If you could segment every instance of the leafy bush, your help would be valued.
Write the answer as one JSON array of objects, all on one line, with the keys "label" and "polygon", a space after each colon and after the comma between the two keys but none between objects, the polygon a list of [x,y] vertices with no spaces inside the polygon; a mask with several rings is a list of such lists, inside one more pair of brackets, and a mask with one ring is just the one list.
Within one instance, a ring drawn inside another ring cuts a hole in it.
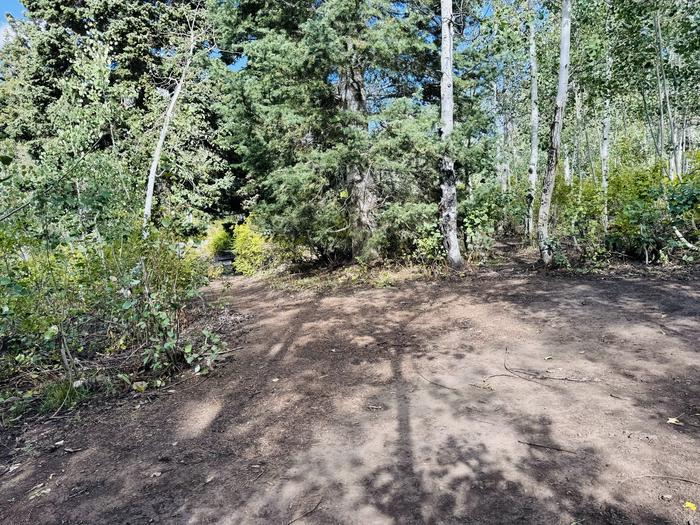
[{"label": "leafy bush", "polygon": [[616,217],[611,232],[611,242],[616,250],[635,256],[649,263],[658,255],[669,239],[669,231],[664,223],[663,210],[658,202],[655,206],[643,200],[635,200],[625,204]]},{"label": "leafy bush", "polygon": [[687,241],[696,241],[698,237],[697,221],[700,217],[700,176],[687,177],[683,182],[669,182],[658,167],[651,169],[623,169],[611,181],[611,191],[615,197],[612,203],[611,213],[614,214],[610,231],[610,242],[613,249],[636,257],[647,262],[664,259],[671,250],[686,248],[676,235],[675,229],[684,234]]},{"label": "leafy bush", "polygon": [[[205,344],[186,357],[182,328],[185,306],[207,280],[208,264],[183,237],[200,234],[211,210],[231,209],[220,201],[232,184],[231,171],[203,126],[212,122],[211,93],[215,76],[203,74],[206,60],[198,60],[204,82],[196,82],[179,101],[160,160],[158,181],[155,191],[149,236],[143,239],[139,210],[143,209],[143,182],[162,121],[163,99],[156,85],[143,78],[138,90],[120,74],[114,75],[115,57],[104,33],[95,29],[76,31],[52,48],[56,56],[71,57],[54,78],[50,57],[40,58],[35,51],[47,45],[46,32],[30,21],[17,23],[18,38],[2,47],[0,94],[0,216],[0,401],[20,397],[19,407],[43,395],[46,410],[64,402],[71,403],[83,376],[95,375],[97,367],[138,369],[139,373],[157,375],[189,363],[194,367],[207,365],[207,355],[218,346],[205,336]],[[211,254],[227,250],[230,244],[220,224],[209,233]],[[165,75],[179,64],[179,50],[150,64]],[[45,89],[26,74],[40,64],[46,65],[44,80],[56,88],[35,99]],[[32,43],[29,55],[19,41]]]},{"label": "leafy bush", "polygon": [[672,223],[682,229],[690,228],[692,236],[697,236],[698,231],[697,224],[700,220],[700,172],[696,172],[694,178],[686,178],[683,182],[679,182],[668,184],[665,189],[665,194],[668,204],[668,210]]},{"label": "leafy bush", "polygon": [[266,258],[266,239],[256,230],[251,216],[242,224],[238,225],[234,228],[233,241],[233,250],[235,257],[233,264],[236,271],[244,275],[252,275],[259,271],[264,265]]},{"label": "leafy bush", "polygon": [[388,207],[379,217],[377,229],[370,241],[370,248],[385,259],[396,258],[401,258],[424,264],[432,264],[444,260],[444,251],[442,237],[438,224],[438,209],[436,204],[430,203],[396,203]]},{"label": "leafy bush", "polygon": [[182,309],[206,281],[206,261],[197,256],[194,245],[181,243],[167,234],[153,233],[145,240],[137,228],[131,235],[110,241],[70,242],[50,247],[40,243],[28,244],[28,238],[8,249],[11,239],[5,236],[6,270],[0,282],[0,345],[3,351],[0,361],[0,381],[22,374],[38,381],[43,377],[61,376],[63,368],[69,378],[84,369],[84,364],[98,353],[114,353],[129,348],[141,348],[145,367],[156,372],[183,362],[180,328]]},{"label": "leafy bush", "polygon": [[595,262],[600,261],[608,255],[605,243],[605,232],[603,227],[604,197],[599,185],[590,178],[581,180],[577,178],[568,186],[562,176],[556,183],[554,199],[555,222],[554,227],[555,236],[561,239],[570,239],[578,252],[579,257],[582,261]]},{"label": "leafy bush", "polygon": [[495,235],[498,227],[509,217],[505,211],[509,196],[499,191],[496,187],[496,180],[491,182],[478,184],[472,191],[471,195],[460,203],[459,210],[459,215],[462,225],[462,231],[465,245],[469,259],[481,262],[486,259],[493,247]]},{"label": "leafy bush", "polygon": [[204,252],[211,257],[214,257],[224,255],[231,250],[233,242],[233,236],[231,232],[226,226],[223,221],[217,221],[208,227],[203,244]]},{"label": "leafy bush", "polygon": [[670,182],[659,165],[648,167],[632,167],[623,165],[611,171],[608,195],[608,209],[609,227],[607,233],[603,227],[604,197],[599,181],[592,178],[577,179],[569,187],[562,181],[557,181],[552,210],[555,238],[572,240],[582,260],[595,263],[606,260],[611,253],[624,254],[645,262],[662,261],[671,253],[679,249],[688,251],[687,245],[680,241],[675,231],[677,228],[688,242],[694,242],[698,239],[697,221],[700,217],[700,182],[697,176],[689,176],[682,182]]}]

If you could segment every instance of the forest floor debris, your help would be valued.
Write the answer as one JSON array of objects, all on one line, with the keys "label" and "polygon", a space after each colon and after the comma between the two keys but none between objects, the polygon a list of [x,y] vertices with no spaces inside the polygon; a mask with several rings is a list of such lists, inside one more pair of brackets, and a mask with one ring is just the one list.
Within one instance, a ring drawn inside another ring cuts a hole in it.
[{"label": "forest floor debris", "polygon": [[[224,330],[232,357],[206,379],[131,396],[108,406],[82,405],[69,419],[29,421],[16,433],[0,436],[0,520],[14,525],[68,523],[355,523],[387,524],[460,523],[687,523],[696,513],[683,502],[699,502],[700,392],[700,288],[694,275],[662,280],[634,275],[580,276],[496,269],[441,280],[396,278],[391,288],[353,285],[300,287],[271,285],[269,280],[232,277],[217,282],[204,294],[207,302],[248,320],[246,329]],[[503,381],[477,390],[483,378],[504,373],[504,366],[528,381]],[[555,367],[558,378],[587,378],[586,382],[538,381]],[[667,424],[668,418],[680,414],[685,426]],[[670,330],[658,330],[660,318]]]}]

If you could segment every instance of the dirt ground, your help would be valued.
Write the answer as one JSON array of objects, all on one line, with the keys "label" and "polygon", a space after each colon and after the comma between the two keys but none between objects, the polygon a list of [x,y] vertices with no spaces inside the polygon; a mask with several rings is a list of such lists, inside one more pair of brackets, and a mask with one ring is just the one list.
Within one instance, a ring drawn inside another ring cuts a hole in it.
[{"label": "dirt ground", "polygon": [[639,277],[570,277],[529,272],[486,271],[448,282],[404,282],[388,288],[360,287],[327,291],[293,291],[271,287],[264,281],[237,277],[220,281],[206,296],[222,305],[222,316],[231,313],[250,315],[247,329],[230,332],[231,359],[209,379],[188,381],[172,388],[81,409],[75,420],[53,420],[27,427],[19,439],[0,447],[0,520],[14,525],[59,523],[292,524],[497,524],[700,523],[700,513],[683,506],[688,502],[700,504],[700,290],[696,277],[673,281]]}]

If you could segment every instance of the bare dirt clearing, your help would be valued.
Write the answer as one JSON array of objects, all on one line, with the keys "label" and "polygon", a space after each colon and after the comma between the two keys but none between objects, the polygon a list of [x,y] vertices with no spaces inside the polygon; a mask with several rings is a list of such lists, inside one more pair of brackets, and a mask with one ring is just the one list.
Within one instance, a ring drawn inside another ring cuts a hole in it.
[{"label": "bare dirt clearing", "polygon": [[[580,278],[492,272],[453,282],[411,282],[392,288],[314,292],[271,289],[264,281],[235,278],[219,283],[207,296],[232,311],[252,315],[249,332],[230,338],[231,347],[242,347],[227,365],[205,382],[192,381],[110,407],[81,409],[79,422],[53,421],[26,429],[22,441],[0,446],[0,464],[20,465],[0,477],[0,514],[4,523],[292,523],[394,523],[687,523],[700,517],[683,504],[700,501],[700,445],[700,293],[697,280],[665,281],[636,278]],[[676,417],[683,426],[666,422]]]}]

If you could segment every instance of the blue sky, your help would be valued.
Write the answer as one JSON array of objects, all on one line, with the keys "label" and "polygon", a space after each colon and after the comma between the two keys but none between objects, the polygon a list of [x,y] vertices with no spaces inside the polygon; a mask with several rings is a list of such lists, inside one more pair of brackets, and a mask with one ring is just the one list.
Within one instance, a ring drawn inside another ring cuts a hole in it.
[{"label": "blue sky", "polygon": [[0,13],[2,16],[2,23],[5,23],[4,15],[9,12],[15,17],[19,17],[24,9],[20,1],[18,0],[0,0]]},{"label": "blue sky", "polygon": [[16,17],[20,17],[24,9],[19,0],[0,0],[0,47],[2,47],[7,39],[10,38],[11,32],[5,16],[8,12],[9,13]]}]

